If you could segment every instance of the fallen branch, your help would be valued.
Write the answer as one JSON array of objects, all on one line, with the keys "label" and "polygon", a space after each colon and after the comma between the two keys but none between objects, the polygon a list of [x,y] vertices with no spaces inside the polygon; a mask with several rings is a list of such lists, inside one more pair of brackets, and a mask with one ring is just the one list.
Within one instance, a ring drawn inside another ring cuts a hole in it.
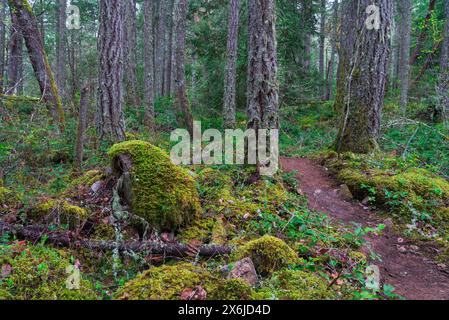
[{"label": "fallen branch", "polygon": [[[62,232],[52,232],[38,226],[24,226],[11,224],[0,221],[0,236],[6,233],[13,233],[18,239],[36,242],[42,240],[57,246],[61,247],[82,248],[92,250],[98,250],[111,251],[117,248],[122,252],[129,251],[143,253],[150,255],[163,255],[168,258],[171,257],[177,257],[179,258],[191,256],[192,250],[192,246],[176,243],[169,243],[150,241],[129,241],[118,244],[113,241],[97,241],[77,238],[74,233],[70,231]],[[197,248],[197,254],[200,256],[210,257],[218,255],[226,255],[232,253],[234,248],[226,246],[203,245]]]}]

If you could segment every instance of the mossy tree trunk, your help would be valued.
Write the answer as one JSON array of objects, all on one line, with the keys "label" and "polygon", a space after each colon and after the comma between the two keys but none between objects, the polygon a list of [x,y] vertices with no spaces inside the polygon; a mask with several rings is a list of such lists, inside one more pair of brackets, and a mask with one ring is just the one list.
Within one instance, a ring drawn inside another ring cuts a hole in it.
[{"label": "mossy tree trunk", "polygon": [[[347,52],[350,59],[342,61],[345,65],[341,66],[339,80],[339,97],[344,109],[339,133],[336,144],[337,152],[369,153],[378,148],[377,140],[380,132],[381,116],[384,100],[388,68],[390,26],[393,12],[393,0],[361,0],[359,1],[349,1],[344,5],[345,15],[343,23],[348,30],[354,30],[354,32],[345,32],[351,36],[341,43],[352,49]],[[379,29],[367,27],[366,22],[371,15],[366,13],[366,9],[373,4],[379,8],[379,16],[380,20]]]},{"label": "mossy tree trunk", "polygon": [[17,19],[17,24],[24,39],[33,69],[39,85],[43,100],[46,103],[53,118],[59,125],[60,130],[64,132],[64,113],[58,88],[45,51],[41,34],[39,30],[37,21],[27,0],[8,0],[10,10]]},{"label": "mossy tree trunk", "polygon": [[121,0],[100,0],[99,4],[100,8],[99,46],[100,67],[98,103],[100,137],[108,139],[113,142],[124,141],[126,137],[125,132],[125,123],[123,111],[123,47],[124,25],[124,2]]}]

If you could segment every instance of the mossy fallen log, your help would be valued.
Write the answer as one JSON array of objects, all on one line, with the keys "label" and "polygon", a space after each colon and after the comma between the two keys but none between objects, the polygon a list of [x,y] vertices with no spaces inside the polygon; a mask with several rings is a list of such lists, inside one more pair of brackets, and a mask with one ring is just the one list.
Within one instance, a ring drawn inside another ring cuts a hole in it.
[{"label": "mossy fallen log", "polygon": [[[30,226],[14,225],[0,221],[0,236],[7,233],[11,233],[21,240],[34,241],[38,241],[44,239],[48,243],[61,247],[81,248],[85,249],[94,250],[111,251],[117,248],[117,243],[113,241],[96,241],[77,237],[75,233],[70,231],[60,232],[51,232],[40,226]],[[150,241],[129,241],[118,244],[119,251],[125,252],[126,251],[131,252],[160,255],[169,258],[180,258],[192,256],[192,252],[200,256],[209,257],[220,255],[227,255],[233,253],[234,247],[225,246],[203,245],[193,249],[192,246],[178,243],[169,243]]]}]

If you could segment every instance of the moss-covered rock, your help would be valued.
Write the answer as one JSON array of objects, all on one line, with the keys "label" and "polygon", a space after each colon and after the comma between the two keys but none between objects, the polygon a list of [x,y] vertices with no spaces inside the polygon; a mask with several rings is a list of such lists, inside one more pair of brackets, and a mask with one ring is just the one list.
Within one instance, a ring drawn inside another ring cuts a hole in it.
[{"label": "moss-covered rock", "polygon": [[312,273],[294,270],[282,270],[284,271],[277,272],[260,288],[257,291],[253,296],[254,299],[259,300],[275,299],[282,300],[327,300],[334,299],[337,297],[336,293],[329,289],[326,280]]},{"label": "moss-covered rock", "polygon": [[187,224],[195,218],[200,211],[200,204],[197,190],[193,178],[183,169],[174,165],[164,151],[146,142],[145,141],[129,141],[114,145],[109,151],[109,155],[117,172],[121,170],[116,167],[118,156],[122,155],[129,156],[132,162],[131,177],[131,184],[132,194],[131,205],[133,213],[147,220],[151,226],[158,229],[171,230],[176,229]]},{"label": "moss-covered rock", "polygon": [[183,292],[188,289],[193,289],[197,287],[201,287],[205,290],[207,299],[233,299],[238,300],[247,299],[251,296],[252,292],[251,288],[240,280],[227,280],[219,278],[215,276],[205,268],[188,263],[181,263],[174,265],[167,265],[152,268],[138,275],[135,279],[128,282],[116,292],[115,297],[120,300],[179,300]]},{"label": "moss-covered rock", "polygon": [[294,264],[298,261],[298,257],[295,251],[288,246],[283,240],[267,235],[263,237],[249,242],[239,248],[235,254],[235,258],[238,260],[242,259],[246,257],[250,257],[254,263],[257,271],[263,275],[270,274],[288,266]]},{"label": "moss-covered rock", "polygon": [[80,222],[87,220],[89,218],[90,214],[89,210],[80,207],[72,204],[65,200],[59,200],[49,199],[38,203],[29,210],[27,215],[29,219],[35,220],[39,220],[48,216],[53,213],[59,217],[59,221],[63,224],[67,224],[72,228],[78,226]]},{"label": "moss-covered rock", "polygon": [[8,189],[1,186],[0,187],[0,206],[5,205],[7,205],[11,203],[11,199],[13,196],[13,195],[12,191]]},{"label": "moss-covered rock", "polygon": [[81,278],[79,285],[79,289],[72,290],[67,287],[66,282],[70,274],[66,273],[67,268],[71,265],[67,256],[63,251],[59,251],[41,246],[30,246],[18,244],[0,246],[0,267],[2,271],[0,281],[0,300],[95,300],[97,297],[90,282]]},{"label": "moss-covered rock", "polygon": [[84,173],[84,174],[70,182],[69,186],[67,190],[68,191],[70,191],[80,187],[91,187],[94,183],[102,180],[105,176],[104,172],[103,172],[99,170],[91,170]]}]

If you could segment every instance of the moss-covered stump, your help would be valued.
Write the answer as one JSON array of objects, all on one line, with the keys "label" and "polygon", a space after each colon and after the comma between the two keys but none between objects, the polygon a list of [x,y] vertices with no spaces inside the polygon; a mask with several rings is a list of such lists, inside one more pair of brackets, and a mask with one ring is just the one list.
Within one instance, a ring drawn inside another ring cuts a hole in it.
[{"label": "moss-covered stump", "polygon": [[326,280],[308,272],[293,270],[284,270],[275,273],[270,279],[265,282],[264,286],[258,289],[253,298],[257,300],[275,299],[284,300],[326,300],[337,299],[337,296],[335,292],[328,288],[328,284]]},{"label": "moss-covered stump", "polygon": [[0,206],[9,205],[12,201],[14,197],[12,191],[8,189],[1,186],[1,183],[0,186]]},{"label": "moss-covered stump", "polygon": [[65,200],[61,200],[47,199],[47,200],[39,202],[28,210],[27,217],[34,221],[39,221],[50,216],[50,215],[54,214],[54,218],[57,218],[60,223],[68,225],[71,229],[75,228],[81,224],[81,222],[85,221],[89,218],[90,214],[89,210],[80,207],[72,204]]},{"label": "moss-covered stump", "polygon": [[66,283],[70,274],[66,273],[67,268],[71,265],[65,252],[52,249],[41,246],[29,246],[24,244],[0,245],[0,266],[1,270],[0,287],[0,300],[95,300],[97,297],[90,282],[81,278],[79,284],[79,288],[76,288],[76,282],[73,289],[69,289]]},{"label": "moss-covered stump", "polygon": [[114,145],[109,151],[114,171],[117,175],[125,178],[121,192],[121,196],[131,207],[133,213],[143,218],[153,227],[160,230],[175,230],[182,226],[186,225],[200,213],[200,202],[194,180],[187,171],[173,164],[165,152],[147,142],[135,140]]},{"label": "moss-covered stump", "polygon": [[264,237],[251,241],[240,247],[234,255],[235,258],[239,260],[248,257],[254,262],[257,272],[263,275],[267,275],[298,262],[298,257],[295,251],[286,244],[283,240],[267,235]]},{"label": "moss-covered stump", "polygon": [[174,265],[166,265],[159,267],[155,267],[140,274],[135,279],[128,282],[116,292],[115,297],[120,300],[180,300],[182,296],[183,292],[201,287],[205,292],[205,299],[220,300],[232,299],[236,300],[249,299],[252,294],[252,289],[240,280],[227,280],[216,277],[206,269],[189,263],[182,263]]}]

